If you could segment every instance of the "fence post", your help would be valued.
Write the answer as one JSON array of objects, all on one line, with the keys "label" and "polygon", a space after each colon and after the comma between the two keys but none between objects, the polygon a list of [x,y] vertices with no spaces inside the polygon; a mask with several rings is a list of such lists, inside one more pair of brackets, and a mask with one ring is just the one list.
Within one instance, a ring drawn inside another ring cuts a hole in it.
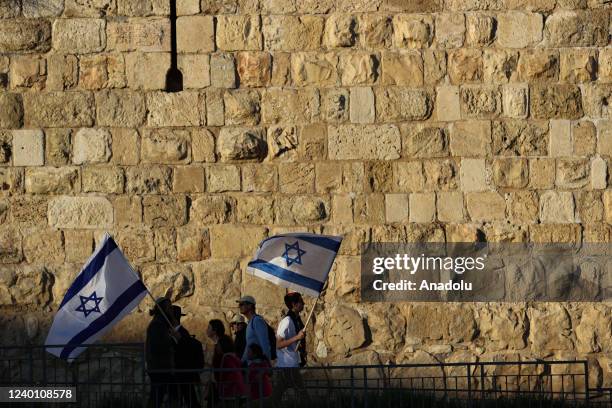
[{"label": "fence post", "polygon": [[350,373],[351,379],[350,377],[351,391],[351,408],[355,408],[355,396],[354,377],[354,369],[351,365],[350,369]]},{"label": "fence post", "polygon": [[484,402],[485,396],[484,370],[484,364],[480,364],[480,377],[481,397],[481,404]]},{"label": "fence post", "polygon": [[589,372],[588,361],[583,361],[584,366],[585,386],[585,394],[586,406],[589,406],[590,401],[589,400]]},{"label": "fence post", "polygon": [[467,369],[467,376],[468,396],[468,406],[471,408],[473,404],[472,403],[472,386],[471,381],[472,383],[471,372],[471,366],[469,363],[466,365]]},{"label": "fence post", "polygon": [[367,372],[367,368],[364,367],[363,370],[364,380],[364,408],[367,408],[368,404],[368,385]]}]

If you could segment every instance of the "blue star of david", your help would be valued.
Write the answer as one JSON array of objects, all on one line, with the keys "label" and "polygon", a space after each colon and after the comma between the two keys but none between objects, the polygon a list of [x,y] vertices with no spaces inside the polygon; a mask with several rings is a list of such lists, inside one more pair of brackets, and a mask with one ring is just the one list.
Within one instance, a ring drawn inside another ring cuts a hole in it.
[{"label": "blue star of david", "polygon": [[[294,244],[290,245],[285,243],[285,250],[282,256],[286,261],[287,266],[291,266],[294,263],[298,264],[302,264],[301,256],[307,252],[301,249],[300,250],[298,240]],[[289,256],[289,251],[294,250],[298,253],[293,257]]]},{"label": "blue star of david", "polygon": [[[90,296],[83,296],[79,295],[81,303],[81,305],[77,307],[76,311],[83,312],[85,317],[94,312],[101,313],[99,305],[104,297],[97,297],[95,290]],[[87,309],[86,304],[90,301],[96,302],[94,308]]]}]

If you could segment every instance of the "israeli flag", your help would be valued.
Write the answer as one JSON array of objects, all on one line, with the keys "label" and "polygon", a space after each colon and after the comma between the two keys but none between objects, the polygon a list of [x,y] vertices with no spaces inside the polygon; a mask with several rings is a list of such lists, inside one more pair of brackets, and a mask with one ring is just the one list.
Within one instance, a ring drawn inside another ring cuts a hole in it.
[{"label": "israeli flag", "polygon": [[55,317],[44,345],[65,345],[61,347],[50,347],[46,348],[48,352],[68,361],[73,361],[85,349],[84,345],[93,343],[124,317],[139,304],[147,292],[145,285],[131,267],[113,239],[109,234],[105,234],[103,239],[68,290]]},{"label": "israeli flag", "polygon": [[254,275],[295,291],[317,297],[322,290],[342,241],[342,237],[302,233],[290,233],[274,236],[266,239],[261,242],[253,260],[248,263],[247,273]]}]

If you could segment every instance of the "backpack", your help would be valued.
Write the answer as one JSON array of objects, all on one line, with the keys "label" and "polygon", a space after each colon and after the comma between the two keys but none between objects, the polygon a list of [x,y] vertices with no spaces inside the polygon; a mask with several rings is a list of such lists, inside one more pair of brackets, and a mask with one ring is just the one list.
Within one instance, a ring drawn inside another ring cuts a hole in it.
[{"label": "backpack", "polygon": [[264,322],[265,323],[268,335],[269,345],[270,343],[270,360],[276,360],[277,358],[276,345],[276,333],[275,331],[267,322],[261,315],[255,315],[261,318]]}]

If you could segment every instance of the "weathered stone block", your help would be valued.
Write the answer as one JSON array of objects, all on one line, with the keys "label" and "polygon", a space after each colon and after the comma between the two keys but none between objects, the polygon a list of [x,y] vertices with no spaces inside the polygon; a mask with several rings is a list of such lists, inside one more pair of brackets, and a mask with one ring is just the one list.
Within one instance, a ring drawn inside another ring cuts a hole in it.
[{"label": "weathered stone block", "polygon": [[129,194],[168,194],[171,190],[171,180],[172,176],[171,169],[167,167],[159,166],[152,167],[148,166],[137,167],[135,166],[131,166],[126,168],[126,175],[127,185],[126,192]]},{"label": "weathered stone block", "polygon": [[540,219],[542,223],[548,223],[552,224],[559,223],[572,223],[575,221],[574,212],[574,199],[571,192],[545,191],[540,197]]},{"label": "weathered stone block", "polygon": [[129,51],[154,52],[170,51],[170,22],[167,18],[160,19],[150,18],[132,18],[121,20],[108,21],[106,26],[107,40],[107,50],[124,52]]},{"label": "weathered stone block", "polygon": [[223,126],[225,119],[223,96],[225,91],[222,89],[208,89],[206,93],[201,95],[201,100],[205,99],[206,109],[206,124],[209,126]]},{"label": "weathered stone block", "polygon": [[597,71],[599,81],[602,82],[608,83],[612,82],[612,49],[607,48],[603,48],[599,50],[599,56],[598,73]]},{"label": "weathered stone block", "polygon": [[174,163],[188,163],[190,160],[190,131],[182,129],[153,129],[145,131],[142,138],[141,147],[141,158],[144,163],[155,163],[159,164]]},{"label": "weathered stone block", "polygon": [[546,156],[548,149],[548,122],[528,122],[520,120],[508,120],[506,121],[493,121],[492,126],[492,140],[493,138],[492,150],[494,155]]},{"label": "weathered stone block", "polygon": [[0,5],[0,18],[7,19],[14,18],[18,17],[21,12],[21,3],[17,0],[7,0]]},{"label": "weathered stone block", "polygon": [[48,93],[28,93],[24,94],[25,125],[29,127],[85,127],[92,126],[94,121],[94,98],[90,93],[78,92],[50,92]]},{"label": "weathered stone block", "polygon": [[569,120],[551,120],[550,124],[549,155],[555,157],[564,157],[571,156],[573,148],[571,137],[571,124]]},{"label": "weathered stone block", "polygon": [[3,20],[3,24],[0,27],[0,52],[47,52],[51,47],[51,25],[48,20],[40,19],[13,19],[9,20]]},{"label": "weathered stone block", "polygon": [[94,129],[82,128],[75,135],[73,143],[73,151],[72,160],[74,164],[95,163],[101,163],[108,162],[111,156],[111,151],[110,147],[111,141],[111,136],[107,129]]},{"label": "weathered stone block", "polygon": [[413,120],[423,120],[429,118],[433,109],[433,101],[431,96],[426,90],[394,87],[388,88],[376,88],[375,92],[376,98],[376,112],[379,121],[389,122]]},{"label": "weathered stone block", "polygon": [[591,162],[591,188],[594,190],[598,190],[605,189],[608,184],[608,170],[606,161],[600,157],[596,157]]},{"label": "weathered stone block", "polygon": [[488,190],[487,179],[487,173],[486,164],[484,159],[462,159],[460,169],[461,189],[467,192]]},{"label": "weathered stone block", "polygon": [[528,90],[527,86],[516,85],[518,86],[510,85],[506,85],[502,87],[502,103],[504,116],[515,118],[525,118],[528,113]]},{"label": "weathered stone block", "polygon": [[446,52],[442,50],[423,50],[424,72],[424,83],[428,85],[436,85],[444,81],[447,71],[447,59]]},{"label": "weathered stone block", "polygon": [[380,75],[379,71],[380,59],[379,55],[367,53],[352,53],[350,54],[341,54],[339,64],[342,85],[367,85],[375,83]]},{"label": "weathered stone block", "polygon": [[70,194],[80,191],[80,184],[79,173],[77,169],[68,167],[54,168],[44,167],[46,168],[27,169],[25,176],[25,188],[27,193],[34,194]]},{"label": "weathered stone block", "polygon": [[291,57],[291,75],[294,82],[297,86],[317,85],[319,86],[334,85],[338,82],[338,75],[337,71],[338,59],[336,55],[328,53],[322,54],[321,53],[293,53]]},{"label": "weathered stone block", "polygon": [[393,34],[392,17],[387,15],[371,14],[363,14],[358,17],[358,27],[359,31],[358,36],[361,43],[364,48],[373,49],[389,48],[392,43]]},{"label": "weathered stone block", "polygon": [[183,54],[178,57],[178,67],[183,74],[183,85],[185,89],[196,89],[208,87],[210,84],[210,75],[209,56],[207,55],[191,54]]},{"label": "weathered stone block", "polygon": [[456,190],[459,183],[458,176],[459,172],[458,167],[458,163],[454,160],[431,160],[423,162],[427,190]]},{"label": "weathered stone block", "polygon": [[496,83],[505,83],[516,80],[517,76],[517,69],[519,57],[519,53],[516,51],[500,49],[485,49],[483,53],[483,76],[485,82]]},{"label": "weathered stone block", "polygon": [[352,123],[373,123],[375,119],[375,115],[374,94],[371,88],[366,87],[351,88],[350,95],[350,118]]},{"label": "weathered stone block", "polygon": [[204,172],[204,168],[199,166],[179,166],[174,169],[173,186],[173,192],[186,193],[203,192],[205,183]]},{"label": "weathered stone block", "polygon": [[290,126],[277,126],[273,127],[269,127],[267,134],[267,144],[268,160],[296,161],[299,153],[298,148],[300,146],[298,143],[298,131],[296,127]]},{"label": "weathered stone block", "polygon": [[466,194],[467,211],[472,221],[477,222],[489,222],[499,220],[504,220],[506,216],[506,203],[504,197],[500,194],[496,192],[475,192]]},{"label": "weathered stone block", "polygon": [[448,72],[452,83],[457,84],[474,83],[481,82],[483,77],[483,66],[482,51],[475,49],[458,49],[449,54],[449,65]]},{"label": "weathered stone block", "polygon": [[[261,227],[249,227],[233,225],[226,225],[211,227],[210,231],[211,241],[211,250],[213,258],[234,258],[250,256],[257,247],[259,243],[265,238],[267,232],[265,228]],[[239,240],[234,239],[238,236],[243,238]]]},{"label": "weathered stone block", "polygon": [[311,163],[283,163],[279,165],[279,191],[284,193],[293,194],[301,194],[314,193],[315,181],[315,166]]},{"label": "weathered stone block", "polygon": [[10,67],[10,84],[12,89],[29,88],[40,90],[44,88],[47,75],[46,64],[46,60],[35,56],[13,56]]},{"label": "weathered stone block", "polygon": [[[597,144],[597,131],[595,125],[590,121],[572,122],[571,134],[573,145],[573,154],[579,156],[588,156],[595,153]],[[612,146],[610,146],[611,150]]]},{"label": "weathered stone block", "polygon": [[478,156],[484,157],[490,154],[491,146],[491,123],[488,121],[480,121],[473,120],[465,121],[455,122],[451,128],[450,137],[450,151],[453,156],[459,156],[463,157]]},{"label": "weathered stone block", "polygon": [[115,90],[96,93],[97,119],[97,124],[101,126],[126,127],[138,127],[143,123],[146,115],[145,100],[141,94],[136,92],[124,90]]},{"label": "weathered stone block", "polygon": [[47,57],[47,74],[46,89],[50,91],[62,91],[76,87],[78,80],[79,63],[77,57],[73,55],[53,54]]},{"label": "weathered stone block", "polygon": [[316,178],[315,182],[316,186],[316,191],[320,193],[328,193],[340,190],[342,185],[342,164],[335,162],[321,162],[316,164]]},{"label": "weathered stone block", "polygon": [[199,15],[197,16],[185,16],[177,18],[177,48],[183,52],[203,53],[215,51],[214,28],[213,16],[207,15]]},{"label": "weathered stone block", "polygon": [[528,164],[527,159],[521,158],[500,158],[493,161],[493,179],[497,187],[504,188],[523,188],[527,186],[529,177],[528,174]]},{"label": "weathered stone block", "polygon": [[192,130],[191,135],[192,162],[213,162],[216,160],[215,153],[215,138],[212,132],[207,129],[200,128]]},{"label": "weathered stone block", "polygon": [[42,166],[44,163],[44,136],[42,130],[14,130],[13,133],[12,147],[13,151],[13,166]]},{"label": "weathered stone block", "polygon": [[466,27],[464,14],[460,13],[441,13],[436,15],[435,28],[436,42],[439,48],[457,48],[463,46]]},{"label": "weathered stone block", "polygon": [[409,210],[408,201],[408,194],[385,194],[385,218],[387,223],[393,223],[397,222],[399,223],[406,222],[408,218]]},{"label": "weathered stone block", "polygon": [[444,125],[440,124],[407,124],[400,128],[402,136],[402,156],[409,158],[418,157],[416,158],[439,157],[448,156],[448,132]]},{"label": "weathered stone block", "polygon": [[562,82],[575,83],[588,82],[596,79],[597,69],[597,53],[595,50],[570,49],[561,51],[560,74],[560,79]]},{"label": "weathered stone block", "polygon": [[539,205],[537,192],[529,191],[517,191],[509,194],[510,198],[508,205],[509,216],[512,222],[520,224],[528,223],[531,224],[537,222],[539,213]]},{"label": "weathered stone block", "polygon": [[247,165],[242,167],[242,190],[246,192],[268,192],[275,191],[277,187],[277,171],[276,166],[260,164],[254,164],[252,165]]},{"label": "weathered stone block", "polygon": [[442,222],[460,223],[464,221],[464,209],[463,194],[460,192],[438,192],[436,201],[437,215],[438,220]]},{"label": "weathered stone block", "polygon": [[[137,52],[127,54],[125,59],[127,82],[130,88],[148,90],[160,90],[165,88],[166,74],[171,62],[171,57],[170,53],[144,53]],[[141,68],[145,66],[149,68],[145,70]]]},{"label": "weathered stone block", "polygon": [[280,89],[270,88],[263,93],[262,100],[262,122],[266,124],[283,124],[287,123],[292,125],[311,122],[319,113],[320,108],[318,91],[309,89]]},{"label": "weathered stone block", "polygon": [[584,84],[581,89],[583,92],[583,98],[582,102],[584,110],[584,113],[592,118],[612,119],[612,109],[608,101],[612,100],[612,84]]},{"label": "weathered stone block", "polygon": [[583,110],[580,89],[574,85],[537,85],[531,88],[530,97],[530,111],[534,118],[545,119],[579,119],[583,114]]},{"label": "weathered stone block", "polygon": [[[94,90],[109,88],[121,88],[125,87],[127,83],[126,72],[126,64],[123,54],[108,54],[104,55],[96,54],[92,55],[81,56],[80,61],[79,85],[83,88]],[[133,73],[135,67],[131,66],[129,70]],[[131,83],[135,83],[132,79]]]},{"label": "weathered stone block", "polygon": [[393,17],[393,43],[396,48],[426,48],[431,45],[433,38],[433,20],[432,16],[411,14],[398,14]]},{"label": "weathered stone block", "polygon": [[88,166],[83,168],[82,173],[82,184],[83,192],[98,192],[112,194],[119,194],[124,192],[125,178],[123,168],[103,166]]},{"label": "weathered stone block", "polygon": [[177,229],[177,260],[182,262],[189,261],[200,261],[209,258],[211,254],[209,233],[207,229],[196,228],[192,227],[182,227]]},{"label": "weathered stone block", "polygon": [[225,123],[228,125],[257,125],[260,120],[260,96],[257,91],[245,90],[229,90],[224,93],[224,101]]},{"label": "weathered stone block", "polygon": [[64,231],[65,257],[66,262],[77,262],[77,263],[86,261],[91,255],[93,251],[93,235],[91,231],[68,230]]},{"label": "weathered stone block", "polygon": [[276,210],[276,224],[283,225],[301,225],[324,222],[330,217],[330,209],[328,200],[323,198],[311,195],[289,195],[282,196],[275,200]]},{"label": "weathered stone block", "polygon": [[242,15],[238,16],[226,15],[221,15],[217,17],[216,30],[216,42],[219,49],[226,51],[253,50],[261,50],[263,41],[262,38],[260,15]]},{"label": "weathered stone block", "polygon": [[551,14],[546,20],[544,31],[545,45],[553,47],[563,47],[572,46],[576,47],[597,46],[605,46],[608,42],[608,17],[605,11],[562,10]]},{"label": "weathered stone block", "polygon": [[411,193],[409,200],[409,218],[410,222],[429,223],[434,221],[436,212],[435,193]]},{"label": "weathered stone block", "polygon": [[342,14],[331,14],[327,19],[325,25],[325,29],[323,37],[323,45],[328,48],[352,47],[356,41],[356,36],[357,20],[354,16]]},{"label": "weathered stone block", "polygon": [[211,85],[220,88],[232,88],[236,87],[236,71],[234,58],[232,54],[212,54],[210,63],[211,75]]},{"label": "weathered stone block", "polygon": [[436,89],[436,110],[439,121],[455,121],[461,119],[460,106],[459,87],[449,86],[441,86]]},{"label": "weathered stone block", "polygon": [[272,73],[270,82],[272,86],[287,86],[291,85],[290,70],[290,60],[291,54],[287,52],[276,52],[273,56],[274,62],[272,66]]},{"label": "weathered stone block", "polygon": [[383,224],[385,221],[385,217],[384,194],[359,194],[354,198],[353,207],[354,224]]},{"label": "weathered stone block", "polygon": [[232,221],[234,210],[236,206],[235,199],[219,195],[208,195],[204,196],[201,196],[194,200],[190,208],[190,221],[197,225],[224,224]]},{"label": "weathered stone block", "polygon": [[83,54],[103,51],[106,46],[105,20],[101,19],[87,19],[73,18],[71,19],[58,19],[54,21],[53,28],[53,48],[58,51],[68,53]]},{"label": "weathered stone block", "polygon": [[206,171],[207,181],[207,191],[211,192],[240,191],[241,187],[240,180],[241,182],[240,168],[233,165],[216,165],[207,167]]},{"label": "weathered stone block", "polygon": [[556,178],[556,185],[563,189],[582,188],[588,185],[590,181],[590,161],[587,159],[574,158],[570,159],[557,159]]},{"label": "weathered stone block", "polygon": [[[47,213],[48,201],[47,196],[33,195],[15,195],[10,201],[10,219],[15,223],[21,225],[43,225],[47,223]],[[0,179],[4,182],[6,181],[2,179],[2,173],[0,170]]]},{"label": "weathered stone block", "polygon": [[[0,283],[3,288],[8,288],[1,292],[0,304],[5,307],[12,306],[38,308],[43,307],[51,302],[52,296],[52,287],[54,279],[51,273],[44,266],[26,265],[21,265],[17,267],[7,267],[0,269]],[[27,329],[23,330],[27,333]]]},{"label": "weathered stone block", "polygon": [[0,191],[4,193],[4,195],[8,194],[21,193],[23,192],[23,169],[14,168],[0,167]]},{"label": "weathered stone block", "polygon": [[530,159],[529,164],[530,181],[529,186],[534,189],[548,189],[553,188],[555,179],[555,159],[548,159],[542,158],[540,159]]},{"label": "weathered stone block", "polygon": [[49,201],[48,212],[48,217],[49,225],[56,228],[75,229],[107,229],[112,227],[113,221],[113,208],[110,202],[104,197],[76,197],[60,196]]},{"label": "weathered stone block", "polygon": [[272,58],[270,54],[266,52],[241,52],[236,54],[236,60],[237,70],[240,81],[240,86],[247,87],[264,87],[269,85],[271,79],[272,65]]},{"label": "weathered stone block", "polygon": [[217,148],[221,161],[246,160],[254,159],[261,160],[267,155],[267,147],[264,133],[262,129],[234,128],[223,127],[220,132],[217,141]]},{"label": "weathered stone block", "polygon": [[265,48],[270,50],[297,51],[302,51],[315,50],[320,47],[324,24],[324,19],[319,16],[308,15],[300,16],[286,16],[272,15],[263,17],[263,32],[265,43]]},{"label": "weathered stone block", "polygon": [[530,83],[537,82],[557,82],[559,75],[559,52],[555,50],[539,50],[529,50],[521,52],[518,65],[518,73],[521,81]]},{"label": "weathered stone block", "polygon": [[508,48],[526,48],[537,44],[542,41],[543,19],[543,15],[536,13],[528,13],[517,11],[509,11],[498,15],[497,41],[501,47]]},{"label": "weathered stone block", "polygon": [[500,115],[502,109],[501,92],[497,87],[482,87],[471,86],[467,87],[462,87],[460,91],[461,110],[464,117],[473,118],[492,118]]},{"label": "weathered stone block", "polygon": [[70,159],[71,145],[70,141],[72,133],[70,129],[48,129],[45,133],[45,161],[48,165],[57,166],[64,165],[68,163]]},{"label": "weathered stone block", "polygon": [[[147,94],[146,99],[148,111],[147,121],[149,126],[153,127],[174,126],[199,126],[200,122],[200,115],[199,111],[200,103],[198,92],[185,92],[174,93],[156,92]],[[185,107],[190,107],[190,109],[185,109]]]},{"label": "weathered stone block", "polygon": [[349,93],[347,89],[341,88],[336,88],[334,89],[324,89],[321,96],[322,102],[322,115],[327,122],[334,123],[339,123],[346,122],[349,118]]},{"label": "weathered stone block", "polygon": [[423,85],[423,74],[424,76],[423,60],[418,52],[384,52],[382,55],[382,81],[384,85],[394,85],[418,87]]},{"label": "weathered stone block", "polygon": [[368,125],[364,126],[352,125],[344,126],[330,126],[328,132],[328,144],[329,158],[332,160],[349,160],[353,159],[392,160],[400,157],[401,145],[401,140],[399,130],[395,125]]},{"label": "weathered stone block", "polygon": [[143,207],[144,223],[154,228],[161,227],[174,227],[186,224],[188,210],[186,197],[182,195],[163,196],[153,195],[148,195],[143,198]]},{"label": "weathered stone block", "polygon": [[466,44],[472,46],[488,46],[493,42],[495,35],[496,20],[491,16],[476,14],[468,14],[466,20]]},{"label": "weathered stone block", "polygon": [[243,197],[238,201],[237,212],[237,218],[238,222],[248,224],[253,224],[270,225],[274,223],[274,200],[272,196],[252,195],[248,197]]},{"label": "weathered stone block", "polygon": [[425,184],[425,179],[422,162],[418,161],[403,162],[398,161],[393,163],[393,173],[394,183],[397,187],[397,191],[406,192],[422,191]]}]

